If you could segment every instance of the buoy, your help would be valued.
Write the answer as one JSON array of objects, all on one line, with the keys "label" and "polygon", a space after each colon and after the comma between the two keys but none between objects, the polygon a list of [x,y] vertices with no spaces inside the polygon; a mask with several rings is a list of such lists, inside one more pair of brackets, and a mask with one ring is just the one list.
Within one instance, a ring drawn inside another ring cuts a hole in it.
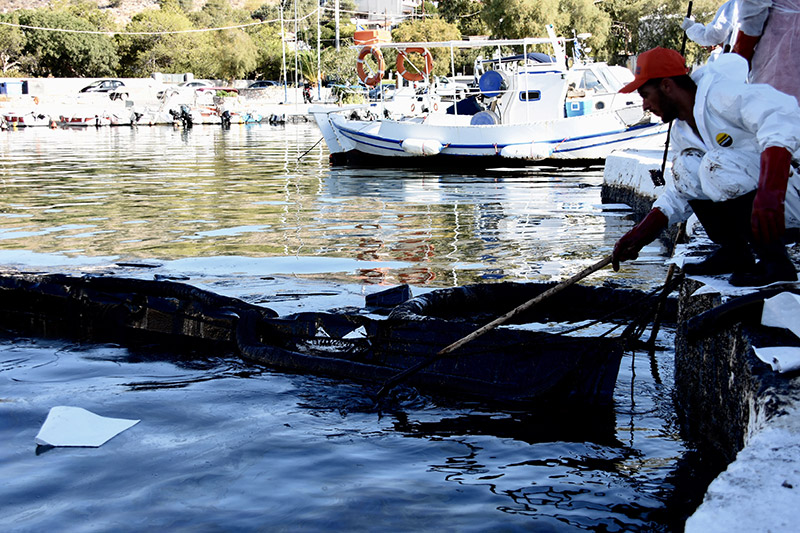
[{"label": "buoy", "polygon": [[[404,50],[399,50],[396,62],[396,69],[399,75],[405,79],[412,82],[424,80],[433,70],[433,58],[431,53],[425,48],[412,47]],[[409,53],[417,53],[423,56],[424,64],[421,72],[408,72],[405,67],[405,61]]]},{"label": "buoy", "polygon": [[[357,60],[357,73],[360,80],[367,86],[374,87],[378,85],[383,77],[385,70],[385,62],[382,54],[379,48],[374,46],[367,46],[362,49]],[[364,59],[371,54],[377,65],[377,71],[373,76],[368,76],[364,67]]]}]

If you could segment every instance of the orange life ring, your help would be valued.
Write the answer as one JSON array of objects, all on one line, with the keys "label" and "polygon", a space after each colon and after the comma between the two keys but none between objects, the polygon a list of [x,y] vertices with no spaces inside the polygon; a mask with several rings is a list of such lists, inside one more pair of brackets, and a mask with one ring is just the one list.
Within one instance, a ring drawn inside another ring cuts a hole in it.
[{"label": "orange life ring", "polygon": [[[426,48],[418,47],[420,48],[414,47],[399,51],[396,62],[396,70],[400,76],[409,81],[421,81],[431,73],[433,69],[433,58],[431,53]],[[408,53],[417,53],[423,56],[425,63],[421,72],[408,72],[405,67],[405,61]]]},{"label": "orange life ring", "polygon": [[[385,62],[382,54],[379,48],[374,46],[365,46],[361,51],[357,60],[357,73],[360,80],[368,86],[373,87],[377,86],[383,77],[385,70]],[[370,78],[365,71],[364,64],[364,59],[369,55],[371,55],[377,64],[378,71],[373,75]]]},{"label": "orange life ring", "polygon": [[438,111],[438,103],[434,103],[433,106],[434,111]]}]

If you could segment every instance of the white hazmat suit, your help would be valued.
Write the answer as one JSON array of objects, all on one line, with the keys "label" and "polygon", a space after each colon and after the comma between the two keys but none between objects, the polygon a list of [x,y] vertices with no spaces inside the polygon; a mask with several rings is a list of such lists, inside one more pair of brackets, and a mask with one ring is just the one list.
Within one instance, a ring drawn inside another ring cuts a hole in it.
[{"label": "white hazmat suit", "polygon": [[785,202],[785,215],[786,227],[800,227],[800,177],[797,166],[797,158],[800,153],[800,107],[794,98],[778,91],[768,85],[746,83],[748,69],[747,60],[736,54],[722,54],[718,60],[699,69],[691,76],[698,85],[693,112],[700,135],[696,135],[688,123],[676,119],[671,130],[670,147],[673,154],[673,180],[654,204],[673,224],[687,220],[692,213],[689,201],[696,200],[726,201],[756,190],[758,186],[761,152],[769,146],[786,147],[794,156],[793,168],[789,178]]},{"label": "white hazmat suit", "polygon": [[749,36],[760,37],[752,58],[751,82],[756,83],[767,83],[781,91],[794,96],[800,103],[800,18],[800,0],[740,0],[739,18],[741,31]]},{"label": "white hazmat suit", "polygon": [[719,8],[711,22],[704,24],[697,22],[690,18],[685,18],[682,27],[685,31],[688,38],[696,43],[706,47],[732,45],[738,31],[739,5],[739,0],[729,0]]}]

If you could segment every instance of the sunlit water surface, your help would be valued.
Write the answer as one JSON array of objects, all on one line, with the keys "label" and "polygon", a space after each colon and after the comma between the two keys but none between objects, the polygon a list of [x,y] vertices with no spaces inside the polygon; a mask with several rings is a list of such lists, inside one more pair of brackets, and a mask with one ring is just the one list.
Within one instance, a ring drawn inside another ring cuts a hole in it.
[{"label": "sunlit water surface", "polygon": [[[191,531],[317,531],[321,530],[472,531],[525,530],[669,531],[680,527],[686,496],[677,489],[685,480],[681,465],[688,452],[677,431],[671,402],[672,370],[671,331],[662,332],[655,357],[631,352],[623,360],[613,409],[597,413],[521,412],[430,398],[406,389],[385,405],[374,404],[374,389],[327,379],[279,374],[224,354],[137,353],[123,347],[8,337],[0,342],[0,523],[6,531],[123,531],[156,528]],[[631,224],[619,206],[601,206],[602,168],[465,171],[331,169],[314,125],[259,126],[219,127],[61,130],[31,129],[1,134],[0,262],[12,270],[117,272],[126,268],[146,278],[153,270],[267,305],[342,305],[342,294],[359,296],[405,281],[416,292],[478,281],[561,279],[602,258]],[[140,423],[98,448],[37,448],[33,439],[51,406],[76,405],[105,416],[140,419]],[[607,268],[586,281],[648,288],[662,283],[665,269],[646,258],[659,252],[648,248],[643,261],[615,275]],[[288,293],[312,280],[321,301],[256,293],[278,287]]]}]

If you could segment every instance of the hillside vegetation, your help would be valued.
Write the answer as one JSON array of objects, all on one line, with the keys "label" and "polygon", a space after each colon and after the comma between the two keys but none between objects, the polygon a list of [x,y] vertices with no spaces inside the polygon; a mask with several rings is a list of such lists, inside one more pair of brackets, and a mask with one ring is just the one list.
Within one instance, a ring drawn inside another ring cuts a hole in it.
[{"label": "hillside vegetation", "polygon": [[[196,77],[220,79],[302,79],[317,83],[317,44],[319,39],[323,74],[342,83],[356,83],[356,51],[352,46],[355,27],[349,14],[356,9],[355,0],[339,0],[343,15],[337,32],[331,1],[320,12],[320,28],[317,27],[318,0],[290,0],[280,3],[276,0],[0,0],[0,77],[102,77],[107,76],[148,77],[154,73],[193,73]],[[677,49],[683,34],[680,27],[686,7],[678,0],[455,0],[440,0],[436,6],[426,0],[417,13],[392,29],[394,41],[439,41],[477,35],[495,38],[543,37],[546,24],[553,24],[557,33],[569,38],[576,33],[592,34],[586,43],[595,59],[623,65],[631,55],[658,45]],[[493,50],[457,51],[455,70],[469,73],[475,56],[494,54]],[[715,0],[694,0],[694,13],[699,21],[709,21],[718,7]],[[446,75],[451,71],[449,59],[437,56],[433,74]],[[690,61],[709,53],[691,44],[686,53]],[[391,68],[395,62],[396,52],[385,49],[386,63]]]}]

